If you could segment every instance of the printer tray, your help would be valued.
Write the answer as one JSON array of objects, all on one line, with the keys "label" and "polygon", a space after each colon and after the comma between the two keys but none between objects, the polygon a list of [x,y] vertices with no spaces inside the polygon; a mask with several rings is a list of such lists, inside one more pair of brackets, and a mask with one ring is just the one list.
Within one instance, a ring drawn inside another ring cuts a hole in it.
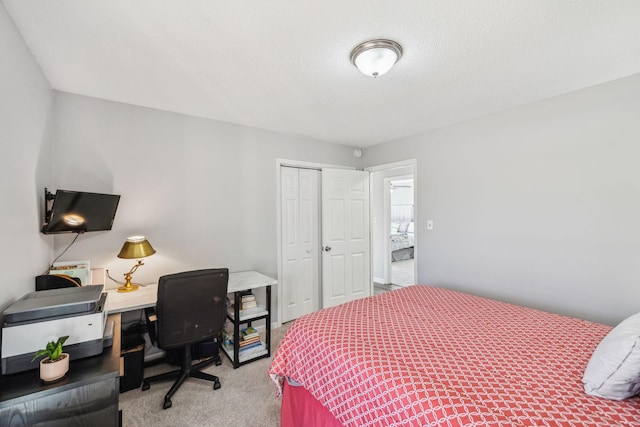
[{"label": "printer tray", "polygon": [[31,292],[26,295],[9,306],[4,312],[6,325],[36,321],[41,319],[64,316],[94,311],[100,299],[103,287],[99,285],[71,288],[64,288]]}]

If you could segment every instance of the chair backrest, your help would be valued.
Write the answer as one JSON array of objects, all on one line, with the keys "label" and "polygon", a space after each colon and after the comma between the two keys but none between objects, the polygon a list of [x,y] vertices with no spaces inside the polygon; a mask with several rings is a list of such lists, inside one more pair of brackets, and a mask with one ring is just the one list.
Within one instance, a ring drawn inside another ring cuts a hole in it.
[{"label": "chair backrest", "polygon": [[165,349],[175,348],[209,339],[219,334],[224,327],[226,316],[226,301],[229,272],[227,268],[200,270],[185,272],[163,276],[159,278],[156,308],[157,316],[157,338],[159,347]]}]

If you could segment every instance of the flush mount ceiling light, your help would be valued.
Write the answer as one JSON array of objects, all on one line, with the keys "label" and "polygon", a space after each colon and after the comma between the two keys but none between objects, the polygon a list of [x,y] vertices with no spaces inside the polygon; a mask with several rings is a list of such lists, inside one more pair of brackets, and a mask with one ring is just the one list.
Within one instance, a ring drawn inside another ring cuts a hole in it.
[{"label": "flush mount ceiling light", "polygon": [[351,62],[364,74],[375,78],[384,74],[389,71],[392,67],[401,57],[403,52],[401,45],[394,41],[385,39],[377,39],[365,42],[355,47],[352,51],[350,57]]}]

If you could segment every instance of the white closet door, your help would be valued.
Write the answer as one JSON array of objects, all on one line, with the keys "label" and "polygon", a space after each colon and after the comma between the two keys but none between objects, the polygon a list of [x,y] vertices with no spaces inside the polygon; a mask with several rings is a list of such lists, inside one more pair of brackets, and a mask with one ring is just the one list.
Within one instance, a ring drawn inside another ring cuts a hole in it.
[{"label": "white closet door", "polygon": [[339,169],[322,169],[322,243],[323,247],[322,266],[322,299],[324,308],[371,295],[370,262],[369,187],[369,172]]},{"label": "white closet door", "polygon": [[281,187],[282,251],[283,257],[281,282],[283,299],[282,304],[282,322],[286,322],[319,309],[319,193],[319,171],[315,170],[281,167]]}]

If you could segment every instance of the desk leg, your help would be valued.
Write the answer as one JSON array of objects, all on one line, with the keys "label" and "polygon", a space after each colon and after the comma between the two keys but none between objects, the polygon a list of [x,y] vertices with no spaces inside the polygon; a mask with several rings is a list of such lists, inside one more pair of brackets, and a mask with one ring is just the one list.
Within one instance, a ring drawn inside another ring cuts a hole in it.
[{"label": "desk leg", "polygon": [[234,294],[234,334],[233,353],[234,351],[233,365],[234,369],[239,368],[239,353],[240,331],[240,317],[241,293],[237,291]]},{"label": "desk leg", "polygon": [[271,353],[270,349],[271,347],[271,286],[266,286],[266,299],[267,315],[265,320],[266,322],[266,337],[267,357],[270,357]]}]

